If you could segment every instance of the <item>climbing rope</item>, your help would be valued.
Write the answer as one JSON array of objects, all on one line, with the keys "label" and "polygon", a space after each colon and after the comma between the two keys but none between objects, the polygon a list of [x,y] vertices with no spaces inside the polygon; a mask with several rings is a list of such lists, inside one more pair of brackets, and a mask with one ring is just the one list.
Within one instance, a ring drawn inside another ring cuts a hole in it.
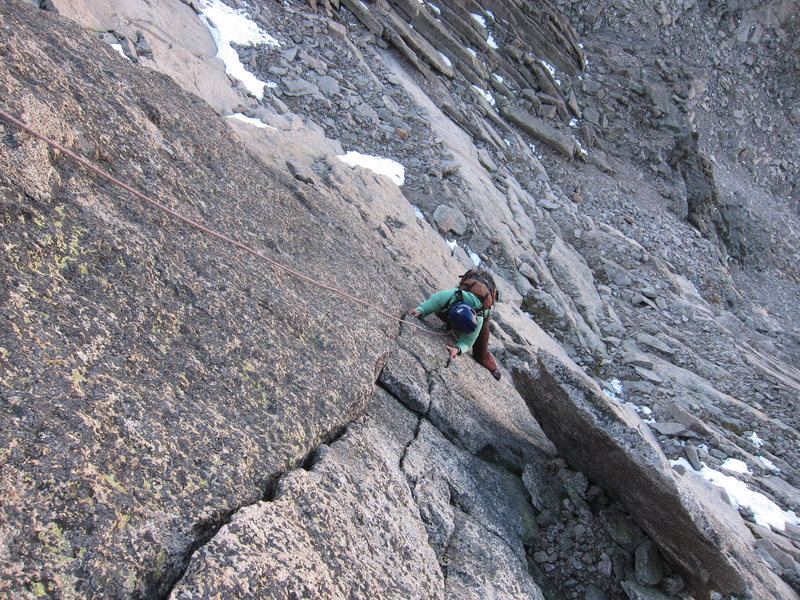
[{"label": "climbing rope", "polygon": [[60,144],[35,130],[23,122],[9,114],[0,107],[0,117],[32,136],[42,141],[61,152],[94,173],[125,190],[137,198],[202,232],[235,246],[303,281],[342,296],[356,303],[369,308],[390,319],[404,323],[433,335],[449,335],[444,332],[438,332],[402,318],[397,317],[378,306],[335,287],[327,285],[286,266],[247,245],[211,229],[151,198],[116,178]]}]

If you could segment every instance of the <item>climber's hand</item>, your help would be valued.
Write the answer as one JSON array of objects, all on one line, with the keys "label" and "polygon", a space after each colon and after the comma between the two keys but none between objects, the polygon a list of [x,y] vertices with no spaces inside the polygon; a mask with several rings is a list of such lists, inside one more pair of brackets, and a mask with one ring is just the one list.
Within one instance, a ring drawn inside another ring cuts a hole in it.
[{"label": "climber's hand", "polygon": [[418,310],[414,308],[410,309],[407,310],[408,314],[418,318],[421,316],[421,311]]},{"label": "climber's hand", "polygon": [[451,359],[456,357],[459,353],[459,352],[458,348],[453,347],[449,346],[445,346],[449,353]]}]

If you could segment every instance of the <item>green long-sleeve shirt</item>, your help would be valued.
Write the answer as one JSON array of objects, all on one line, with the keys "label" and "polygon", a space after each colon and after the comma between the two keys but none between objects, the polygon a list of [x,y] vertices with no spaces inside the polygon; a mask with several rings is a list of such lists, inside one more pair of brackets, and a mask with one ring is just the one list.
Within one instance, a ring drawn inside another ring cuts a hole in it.
[{"label": "green long-sleeve shirt", "polygon": [[[447,309],[456,302],[454,297],[458,291],[457,287],[456,289],[438,291],[415,308],[421,313],[420,317],[423,318],[432,313],[442,311]],[[483,324],[483,317],[479,314],[477,318],[477,328],[471,333],[460,334],[454,346],[459,349],[462,354],[470,349],[477,339]],[[479,298],[470,292],[462,291],[462,301],[468,304],[478,311],[482,307],[482,303]]]}]

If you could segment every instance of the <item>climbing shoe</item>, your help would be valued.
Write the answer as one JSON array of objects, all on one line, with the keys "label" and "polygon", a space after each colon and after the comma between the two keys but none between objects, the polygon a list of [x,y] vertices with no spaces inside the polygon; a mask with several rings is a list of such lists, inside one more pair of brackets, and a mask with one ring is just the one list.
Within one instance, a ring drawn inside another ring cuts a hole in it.
[{"label": "climbing shoe", "polygon": [[499,381],[501,378],[501,371],[498,369],[494,369],[496,370],[491,371],[491,373],[494,378],[494,379]]}]

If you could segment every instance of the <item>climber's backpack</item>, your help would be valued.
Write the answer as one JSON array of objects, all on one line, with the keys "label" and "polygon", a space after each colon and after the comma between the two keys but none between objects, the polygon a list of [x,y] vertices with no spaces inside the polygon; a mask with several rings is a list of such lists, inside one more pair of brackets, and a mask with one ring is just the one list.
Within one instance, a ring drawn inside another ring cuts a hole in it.
[{"label": "climber's backpack", "polygon": [[459,283],[457,287],[460,290],[467,291],[475,295],[482,303],[482,307],[476,311],[480,315],[484,315],[499,297],[496,286],[492,277],[488,272],[475,269],[471,269],[462,275]]}]

